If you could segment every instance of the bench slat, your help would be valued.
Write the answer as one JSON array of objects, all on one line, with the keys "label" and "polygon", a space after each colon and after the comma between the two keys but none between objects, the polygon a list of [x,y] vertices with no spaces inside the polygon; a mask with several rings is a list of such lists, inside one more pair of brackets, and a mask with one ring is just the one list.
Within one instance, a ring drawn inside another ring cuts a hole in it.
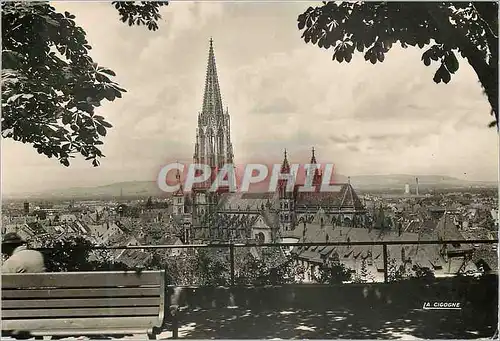
[{"label": "bench slat", "polygon": [[51,309],[14,309],[2,310],[2,319],[7,319],[38,318],[54,318],[93,317],[98,317],[100,318],[105,316],[109,317],[116,316],[159,316],[159,307],[113,307],[111,308],[81,308]]},{"label": "bench slat", "polygon": [[[6,290],[2,285],[2,301],[8,299],[38,298],[39,299],[59,298],[68,297],[137,297],[160,296],[160,287],[148,288],[150,287],[128,288],[104,288],[82,289],[64,289],[60,288],[56,289],[36,289],[14,290]],[[6,276],[2,276],[2,281],[3,281]]]},{"label": "bench slat", "polygon": [[76,330],[84,331],[85,329],[94,330],[101,330],[101,334],[106,334],[111,330],[131,329],[146,330],[150,328],[157,322],[158,318],[144,317],[104,317],[100,318],[82,318],[60,319],[34,319],[2,320],[2,331],[16,330],[37,332],[42,335],[44,331],[59,331],[53,335],[60,334],[75,335]]},{"label": "bench slat", "polygon": [[159,307],[160,302],[158,297],[152,297],[136,298],[125,297],[123,298],[94,298],[80,299],[76,298],[62,299],[47,299],[43,300],[31,299],[26,300],[22,299],[2,300],[2,310],[9,309],[24,309],[28,307],[33,309],[40,308],[57,308],[68,307],[68,306],[77,308],[80,307],[132,307],[143,306]]},{"label": "bench slat", "polygon": [[159,272],[144,271],[140,273],[132,272],[101,272],[57,273],[18,274],[10,274],[6,276],[2,276],[2,289],[34,288],[46,288],[50,287],[79,288],[108,287],[131,286],[160,285],[163,275]]},{"label": "bench slat", "polygon": [[[72,336],[72,337],[85,335],[89,336],[94,335],[103,335],[103,329],[71,329],[71,331],[65,330],[52,330],[48,329],[46,330],[35,330],[30,333],[33,336]],[[105,335],[110,335],[117,334],[126,335],[130,335],[145,334],[151,331],[140,327],[130,328],[123,327],[119,329],[106,329]],[[2,335],[2,338],[9,335]]]}]

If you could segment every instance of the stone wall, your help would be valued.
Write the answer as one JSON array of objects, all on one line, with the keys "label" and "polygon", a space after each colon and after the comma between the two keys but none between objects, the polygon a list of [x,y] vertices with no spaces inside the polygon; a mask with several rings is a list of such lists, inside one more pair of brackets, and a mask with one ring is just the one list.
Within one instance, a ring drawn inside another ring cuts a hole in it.
[{"label": "stone wall", "polygon": [[415,309],[422,309],[425,302],[459,302],[463,313],[478,318],[486,318],[496,322],[498,314],[498,276],[490,276],[479,279],[464,277],[437,279],[430,282],[415,279],[387,284],[381,283],[330,285],[310,284],[297,284],[278,286],[248,287],[239,286],[231,287],[169,287],[171,303],[185,309],[206,309],[235,307],[259,310],[268,309],[275,310],[298,309],[311,309],[319,311],[325,311],[341,307],[358,306],[365,306],[369,309],[400,309],[404,311]]}]

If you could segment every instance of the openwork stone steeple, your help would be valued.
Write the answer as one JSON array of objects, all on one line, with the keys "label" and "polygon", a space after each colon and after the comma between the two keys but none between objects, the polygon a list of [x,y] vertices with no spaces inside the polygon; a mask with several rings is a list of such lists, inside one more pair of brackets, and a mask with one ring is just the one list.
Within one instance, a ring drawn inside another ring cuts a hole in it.
[{"label": "openwork stone steeple", "polygon": [[209,164],[214,170],[228,164],[233,164],[233,151],[230,136],[230,119],[228,109],[224,112],[218,79],[213,44],[213,40],[210,38],[208,61],[202,110],[198,116],[198,123],[195,150],[193,159],[195,164]]}]

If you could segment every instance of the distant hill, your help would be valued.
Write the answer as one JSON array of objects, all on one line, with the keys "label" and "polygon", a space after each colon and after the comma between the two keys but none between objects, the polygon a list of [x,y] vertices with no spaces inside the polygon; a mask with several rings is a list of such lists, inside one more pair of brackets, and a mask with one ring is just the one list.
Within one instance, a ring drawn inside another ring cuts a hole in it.
[{"label": "distant hill", "polygon": [[[38,193],[29,193],[10,195],[4,195],[4,199],[19,199],[23,198],[44,199],[108,199],[142,197],[170,197],[169,193],[162,192],[154,181],[130,181],[94,187],[77,187]],[[419,190],[434,189],[477,188],[488,188],[497,186],[496,182],[469,181],[448,176],[430,175],[360,175],[350,177],[350,182],[355,189],[363,191],[379,191],[384,190],[393,191],[397,190],[404,191],[405,184],[409,184],[412,194],[415,190],[415,177],[419,179]],[[347,183],[348,177],[339,174],[334,176],[334,181],[338,183]],[[266,190],[265,186],[255,186],[255,190],[260,192]]]},{"label": "distant hill", "polygon": [[60,190],[46,191],[38,193],[31,193],[11,195],[6,195],[6,198],[21,198],[60,199],[107,199],[139,197],[150,197],[148,196],[158,197],[163,196],[168,197],[167,193],[162,192],[154,181],[129,181],[94,187],[74,187]]},{"label": "distant hill", "polygon": [[493,187],[497,186],[497,182],[469,181],[448,176],[432,175],[361,175],[351,177],[351,183],[355,188],[365,190],[378,190],[385,189],[392,190],[399,189],[404,192],[405,184],[409,184],[412,192],[415,190],[416,184],[416,178],[418,178],[419,189],[423,190],[433,188],[437,189],[456,188],[483,187]]}]

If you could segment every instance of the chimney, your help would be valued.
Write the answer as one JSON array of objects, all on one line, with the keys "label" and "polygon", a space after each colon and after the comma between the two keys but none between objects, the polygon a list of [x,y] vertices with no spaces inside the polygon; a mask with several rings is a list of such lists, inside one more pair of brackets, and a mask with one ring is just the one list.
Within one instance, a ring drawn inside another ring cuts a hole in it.
[{"label": "chimney", "polygon": [[417,176],[416,181],[416,194],[418,197],[419,193],[419,181]]}]

